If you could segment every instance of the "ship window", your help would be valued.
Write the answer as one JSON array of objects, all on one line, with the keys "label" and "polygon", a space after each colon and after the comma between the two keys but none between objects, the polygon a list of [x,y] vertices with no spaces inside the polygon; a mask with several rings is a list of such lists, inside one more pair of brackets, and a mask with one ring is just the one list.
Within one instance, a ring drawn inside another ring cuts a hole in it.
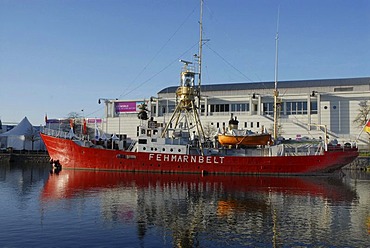
[{"label": "ship window", "polygon": [[244,127],[247,128],[247,122],[244,122]]},{"label": "ship window", "polygon": [[152,146],[151,149],[152,152],[154,150]]},{"label": "ship window", "polygon": [[251,122],[250,125],[251,128],[253,128],[253,122]]},{"label": "ship window", "polygon": [[157,142],[157,140],[158,139],[154,138],[153,137],[152,142]]},{"label": "ship window", "polygon": [[145,139],[139,139],[139,142],[137,143],[142,144],[147,144],[147,140]]},{"label": "ship window", "polygon": [[162,148],[162,151],[165,151],[165,148]]},{"label": "ship window", "polygon": [[145,129],[142,129],[141,132],[141,134],[145,134]]},{"label": "ship window", "polygon": [[256,125],[257,125],[257,128],[259,128],[260,124],[258,121]]},{"label": "ship window", "polygon": [[181,152],[181,149],[178,149],[178,152]]},{"label": "ship window", "polygon": [[146,150],[146,147],[143,147],[143,150]]},{"label": "ship window", "polygon": [[173,152],[173,149],[171,147],[170,151]]}]

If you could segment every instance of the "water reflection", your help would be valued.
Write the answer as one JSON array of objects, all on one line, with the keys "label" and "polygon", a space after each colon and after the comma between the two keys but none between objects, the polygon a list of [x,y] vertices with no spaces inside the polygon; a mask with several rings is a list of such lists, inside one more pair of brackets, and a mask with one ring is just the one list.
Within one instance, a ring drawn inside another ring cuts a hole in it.
[{"label": "water reflection", "polygon": [[[235,246],[249,246],[258,247],[287,245],[292,246],[304,246],[312,243],[321,246],[340,244],[345,237],[332,238],[340,232],[349,230],[351,206],[357,205],[359,200],[357,193],[339,177],[291,177],[229,176],[170,174],[120,173],[64,170],[57,174],[51,174],[41,193],[41,202],[46,208],[61,201],[74,201],[78,199],[99,199],[100,214],[103,221],[109,225],[127,224],[135,227],[138,240],[144,240],[153,228],[158,230],[164,243],[171,242],[174,247]],[[352,238],[359,240],[357,231],[351,231],[357,236]],[[347,238],[345,245],[352,241]]]}]

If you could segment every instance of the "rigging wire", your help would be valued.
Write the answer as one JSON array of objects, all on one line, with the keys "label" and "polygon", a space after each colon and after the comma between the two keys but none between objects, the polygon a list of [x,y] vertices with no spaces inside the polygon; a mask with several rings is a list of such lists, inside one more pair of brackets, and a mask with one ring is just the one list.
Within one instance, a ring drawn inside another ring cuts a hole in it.
[{"label": "rigging wire", "polygon": [[[128,95],[142,86],[160,74],[176,62],[178,62],[181,58],[199,44],[197,43],[195,43],[188,49],[180,55],[175,59],[168,64],[159,71],[141,83],[136,86],[136,87],[129,91],[124,94],[121,94],[120,97],[122,97]],[[104,108],[104,106],[103,106],[98,109],[88,114],[85,115],[87,116],[91,116]]]},{"label": "rigging wire", "polygon": [[251,79],[238,69],[229,62],[217,52],[208,45],[206,43],[205,45],[220,58],[231,67],[241,74],[244,77],[248,80],[252,82],[254,81]]},{"label": "rigging wire", "polygon": [[178,62],[183,56],[184,55],[190,51],[196,46],[199,44],[197,43],[196,43],[187,50],[179,56],[174,60],[164,67],[159,71],[150,77],[146,80],[141,83],[131,90],[127,92],[123,95],[121,94],[121,96],[125,96],[131,93],[142,86],[143,85],[151,80],[157,76],[168,68],[173,64],[176,62]]},{"label": "rigging wire", "polygon": [[[131,83],[130,85],[133,85],[136,81],[144,72],[148,67],[158,56],[162,51],[170,42],[180,30],[184,25],[197,8],[196,6],[175,31],[163,45],[149,61],[138,74]],[[120,98],[128,94],[121,93],[118,98]],[[147,82],[149,80],[147,80],[140,84],[140,86]],[[131,93],[133,90],[129,92]],[[162,72],[163,70],[159,71]],[[155,74],[158,75],[159,73]],[[137,89],[138,87],[134,88]]]},{"label": "rigging wire", "polygon": [[[143,68],[133,80],[130,85],[134,85],[137,80],[145,71],[148,67],[158,56],[163,50],[170,42],[181,29],[192,15],[198,7],[194,7],[194,8],[185,19],[179,26],[175,31],[162,46],[156,53]],[[165,70],[179,59],[178,57],[177,60],[173,61],[157,73],[152,76],[148,79],[139,84],[138,86],[128,92],[124,91],[122,91],[127,93],[121,93],[118,98],[119,99],[131,93],[142,86]],[[103,106],[88,114],[85,115],[87,116],[91,116],[96,113],[100,111],[105,107]],[[195,45],[192,46],[192,47],[182,54],[181,53],[180,57],[182,56],[191,50]]]}]

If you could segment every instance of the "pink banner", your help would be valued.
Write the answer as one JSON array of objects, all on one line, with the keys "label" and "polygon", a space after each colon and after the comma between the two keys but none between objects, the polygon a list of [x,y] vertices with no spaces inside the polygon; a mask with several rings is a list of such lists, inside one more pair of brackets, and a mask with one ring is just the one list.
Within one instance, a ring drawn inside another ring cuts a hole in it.
[{"label": "pink banner", "polygon": [[134,101],[135,102],[116,102],[115,105],[115,109],[116,113],[120,113],[137,112],[138,108],[138,105],[142,104],[142,102],[138,102]]}]

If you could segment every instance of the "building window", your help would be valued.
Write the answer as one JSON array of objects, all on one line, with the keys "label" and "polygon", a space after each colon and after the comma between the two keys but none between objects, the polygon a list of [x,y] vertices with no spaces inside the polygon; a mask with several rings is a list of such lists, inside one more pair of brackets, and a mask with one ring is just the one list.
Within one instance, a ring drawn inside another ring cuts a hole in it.
[{"label": "building window", "polygon": [[334,92],[340,92],[353,91],[353,87],[342,87],[338,88],[334,88]]},{"label": "building window", "polygon": [[318,106],[317,102],[312,102],[310,103],[311,109],[311,114],[317,114],[318,112]]},{"label": "building window", "polygon": [[227,104],[211,104],[210,107],[210,112],[228,112],[230,111],[229,108],[230,110],[229,106],[231,105]]},{"label": "building window", "polygon": [[267,115],[273,115],[273,105],[275,105],[271,102],[267,102],[269,103],[264,103],[263,106],[263,110],[266,116]]},{"label": "building window", "polygon": [[168,113],[173,113],[175,109],[175,105],[168,105]]},{"label": "building window", "polygon": [[203,103],[200,107],[201,113],[204,113],[205,111],[205,106]]},{"label": "building window", "polygon": [[[302,102],[286,102],[286,114],[289,115],[300,115],[307,114],[307,106],[308,106],[306,101]],[[313,106],[311,101],[311,114],[312,112],[312,106]],[[316,105],[316,113],[317,111],[317,103]]]},{"label": "building window", "polygon": [[303,103],[302,108],[302,112],[303,114],[307,114],[307,105],[308,107],[307,102],[303,102],[302,105]]},{"label": "building window", "polygon": [[234,112],[247,112],[245,111],[249,112],[249,103],[235,103],[231,104],[231,111]]}]

